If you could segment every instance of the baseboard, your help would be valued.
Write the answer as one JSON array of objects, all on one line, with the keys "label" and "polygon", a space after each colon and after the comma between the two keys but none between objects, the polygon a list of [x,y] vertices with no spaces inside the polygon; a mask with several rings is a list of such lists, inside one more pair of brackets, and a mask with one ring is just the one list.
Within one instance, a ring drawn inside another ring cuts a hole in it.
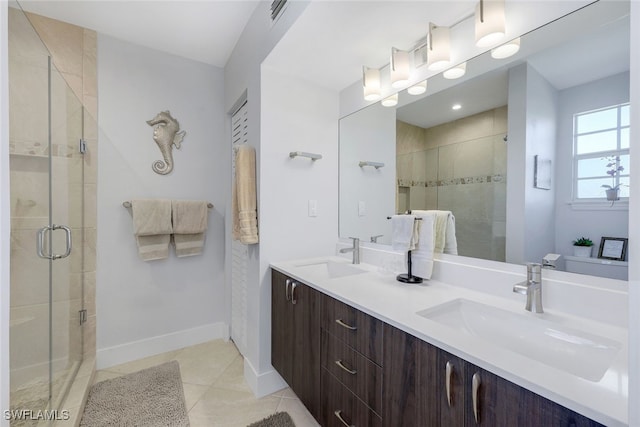
[{"label": "baseboard", "polygon": [[223,322],[215,323],[162,335],[97,350],[96,359],[96,363],[97,369],[102,369],[139,359],[170,351],[176,350],[215,339],[229,339],[229,325]]},{"label": "baseboard", "polygon": [[256,398],[260,398],[273,393],[284,388],[288,387],[288,385],[282,378],[275,369],[271,368],[269,371],[259,374],[256,371],[246,356],[244,359],[244,377]]}]

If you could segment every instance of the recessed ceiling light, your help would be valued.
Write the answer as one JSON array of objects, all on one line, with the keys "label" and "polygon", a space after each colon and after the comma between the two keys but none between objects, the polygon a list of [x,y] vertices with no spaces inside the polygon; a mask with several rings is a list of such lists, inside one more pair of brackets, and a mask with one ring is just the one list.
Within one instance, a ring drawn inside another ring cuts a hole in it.
[{"label": "recessed ceiling light", "polygon": [[452,107],[453,110],[457,110],[461,109],[461,105],[459,104],[454,104]]}]

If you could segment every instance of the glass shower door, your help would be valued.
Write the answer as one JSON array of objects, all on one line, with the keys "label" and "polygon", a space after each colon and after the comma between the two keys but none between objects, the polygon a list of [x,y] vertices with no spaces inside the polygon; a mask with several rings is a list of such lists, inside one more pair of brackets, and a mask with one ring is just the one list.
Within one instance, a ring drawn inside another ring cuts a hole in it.
[{"label": "glass shower door", "polygon": [[[10,409],[18,411],[58,409],[74,377],[82,357],[82,340],[80,320],[83,288],[83,228],[84,197],[83,184],[84,162],[78,146],[82,135],[83,106],[51,62],[48,52],[22,10],[11,2],[9,10],[9,80],[11,216],[10,389]],[[12,420],[11,425],[30,425],[28,420]]]}]

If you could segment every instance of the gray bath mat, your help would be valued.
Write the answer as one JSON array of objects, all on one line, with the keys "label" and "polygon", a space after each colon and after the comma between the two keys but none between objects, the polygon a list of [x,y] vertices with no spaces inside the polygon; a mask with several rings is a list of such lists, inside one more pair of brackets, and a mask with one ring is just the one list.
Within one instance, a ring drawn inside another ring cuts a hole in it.
[{"label": "gray bath mat", "polygon": [[100,382],[92,386],[80,425],[82,427],[120,426],[161,427],[159,426],[184,427],[190,426],[186,408],[183,387],[178,362],[174,360],[160,365],[116,378]]},{"label": "gray bath mat", "polygon": [[279,412],[268,417],[260,421],[251,424],[247,427],[295,427],[295,425],[289,414],[286,412]]}]

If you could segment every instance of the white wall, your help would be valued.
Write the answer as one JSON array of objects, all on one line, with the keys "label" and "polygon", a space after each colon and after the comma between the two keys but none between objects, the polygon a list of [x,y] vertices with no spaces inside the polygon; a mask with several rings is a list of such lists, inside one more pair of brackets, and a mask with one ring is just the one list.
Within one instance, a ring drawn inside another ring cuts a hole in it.
[{"label": "white wall", "polygon": [[543,256],[554,250],[555,242],[555,193],[557,186],[553,170],[551,174],[551,190],[534,188],[534,156],[551,161],[555,165],[557,114],[557,91],[532,67],[527,68],[526,123],[525,195],[525,211],[526,219],[524,246],[524,258],[521,262],[541,262]]},{"label": "white wall", "polygon": [[[271,278],[269,262],[334,254],[338,233],[337,229],[338,151],[337,139],[338,131],[338,94],[281,74],[263,65],[261,83],[261,148],[259,226],[261,243],[260,270],[260,290],[261,300],[259,324],[260,348],[258,363],[261,371],[270,369],[271,350]],[[307,158],[289,158],[289,151],[304,151],[321,153],[323,158],[314,162]],[[317,200],[318,217],[308,217],[308,200]]]},{"label": "white wall", "polygon": [[[629,228],[629,355],[629,402],[640,402],[640,264],[637,260],[640,253],[640,221],[630,221]],[[630,169],[634,171],[640,170],[640,155],[636,155],[636,150],[640,149],[640,2],[632,0],[630,23],[631,30],[630,43],[630,52],[631,60],[630,71],[631,135],[630,139],[632,152]],[[629,212],[629,218],[638,218],[640,214],[640,175],[634,174],[631,178]],[[629,426],[635,426],[640,425],[640,405],[629,404]]]},{"label": "white wall", "polygon": [[506,235],[505,254],[506,262],[513,263],[522,263],[525,257],[523,242],[525,238],[526,219],[525,210],[525,193],[522,189],[526,186],[526,168],[522,167],[526,160],[526,93],[527,63],[509,69],[508,114],[508,124],[507,163],[508,177],[506,185],[506,197],[508,201],[506,211]]},{"label": "white wall", "polygon": [[[340,149],[339,170],[340,185],[339,198],[339,232],[342,237],[358,237],[364,242],[369,242],[372,235],[383,235],[377,242],[391,245],[391,223],[386,218],[394,213],[396,185],[396,118],[395,109],[376,105],[341,119],[339,126],[339,145]],[[382,162],[386,165],[378,170],[370,166],[358,167],[360,161]],[[359,208],[360,202],[364,203],[365,211],[361,216]]]},{"label": "white wall", "polygon": [[[309,4],[306,0],[288,3],[276,22],[270,23],[270,2],[260,2],[246,26],[231,55],[224,69],[225,97],[225,110],[228,115],[232,114],[240,101],[246,98],[248,102],[248,110],[249,126],[248,143],[256,149],[256,166],[259,172],[262,166],[261,151],[261,65],[269,53]],[[264,268],[261,259],[264,238],[260,236],[260,244],[249,246],[247,310],[247,348],[244,354],[245,362],[244,374],[249,385],[256,395],[261,396],[272,392],[283,386],[283,381],[270,365],[270,347],[265,348],[265,344],[270,346],[270,335],[265,332],[270,330],[270,317],[267,323],[263,320],[270,316],[270,298],[266,298],[265,294],[271,288],[265,289],[264,280]],[[230,307],[231,282],[229,273],[226,277],[226,306]],[[259,173],[257,177],[258,203],[263,198],[261,177]],[[229,207],[226,213],[226,231],[231,229],[231,212]],[[227,253],[231,253],[231,234],[227,231],[226,246]],[[231,271],[231,257],[227,257],[224,268]],[[258,218],[262,222],[262,214],[259,205]],[[224,139],[230,141],[231,137],[229,132]],[[229,196],[231,187],[229,183]]]},{"label": "white wall", "polygon": [[534,188],[534,155],[550,160],[555,166],[557,91],[532,67],[526,63],[513,68],[509,71],[508,128],[507,159],[508,164],[507,193],[507,212],[506,261],[511,263],[540,262],[544,255],[554,250],[555,240],[555,179],[552,174],[550,190]]},{"label": "white wall", "polygon": [[617,237],[627,237],[629,220],[628,210],[624,203],[616,203],[613,208],[609,202],[604,202],[599,206],[586,210],[580,209],[579,205],[573,206],[568,203],[572,197],[573,175],[572,171],[573,153],[573,114],[624,103],[629,101],[629,73],[625,72],[586,84],[559,91],[558,144],[557,148],[556,179],[557,194],[556,199],[556,253],[572,255],[572,241],[582,236],[591,238],[596,246],[591,256],[596,256],[597,247],[602,236]]},{"label": "white wall", "polygon": [[[128,43],[100,34],[98,40],[99,112],[98,236],[97,247],[97,330],[98,368],[228,335],[225,301],[224,270],[225,248],[224,216],[228,203],[230,145],[225,141],[225,122],[223,72],[218,68]],[[203,199],[215,204],[211,210],[203,255],[177,259],[172,250],[169,259],[147,262],[139,259],[133,234],[131,213],[121,205],[123,201],[136,198]],[[169,175],[159,175],[152,171],[151,162],[163,158],[152,137],[153,129],[145,122],[168,108],[186,134],[181,150],[173,149],[175,168]]]},{"label": "white wall", "polygon": [[[8,3],[3,0],[0,4],[0,413],[9,408],[10,389],[9,351],[10,289],[10,217],[9,152],[8,73]],[[9,421],[0,416],[0,426],[9,427]]]}]

